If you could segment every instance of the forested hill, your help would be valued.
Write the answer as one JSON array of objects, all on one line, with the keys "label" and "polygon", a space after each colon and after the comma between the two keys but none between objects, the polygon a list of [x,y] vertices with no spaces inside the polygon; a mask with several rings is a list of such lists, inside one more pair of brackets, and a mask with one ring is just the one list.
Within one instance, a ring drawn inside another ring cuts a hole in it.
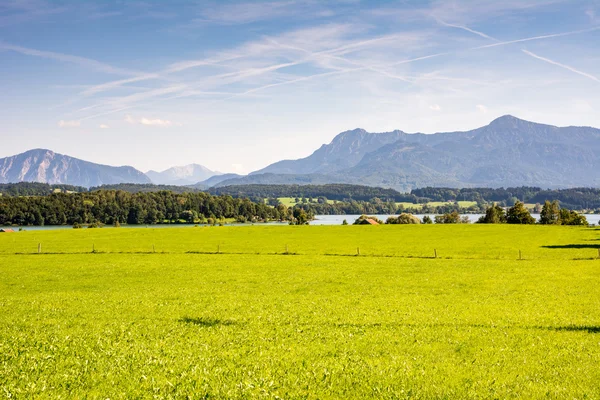
[{"label": "forested hill", "polygon": [[90,193],[91,192],[99,190],[120,190],[125,191],[131,193],[146,193],[164,191],[169,191],[175,193],[196,193],[202,191],[199,189],[194,187],[188,186],[165,185],[149,184],[138,184],[121,183],[121,184],[102,185],[102,186],[89,188]]},{"label": "forested hill", "polygon": [[325,197],[330,200],[336,200],[340,201],[349,200],[366,201],[375,198],[397,201],[413,201],[415,198],[409,194],[399,192],[393,189],[388,189],[375,187],[345,184],[305,185],[260,185],[237,185],[212,188],[208,190],[210,193],[220,195],[230,195],[236,197],[259,198],[301,197],[310,198]]},{"label": "forested hill", "polygon": [[233,218],[241,222],[250,221],[285,220],[291,219],[291,211],[284,207],[271,207],[263,203],[254,203],[247,199],[232,198],[231,196],[213,196],[207,193],[192,193],[178,194],[166,191],[151,193],[138,193],[134,194],[122,191],[113,191],[101,190],[96,192],[65,194],[53,194],[46,196],[16,197],[0,197],[0,225],[36,225],[111,224],[125,223],[130,224],[176,223],[180,222],[195,223],[203,223],[210,219],[214,220],[229,218]]},{"label": "forested hill", "polygon": [[86,188],[78,186],[59,184],[49,185],[51,184],[32,182],[21,182],[17,183],[0,184],[0,196],[43,196],[59,192],[65,193],[76,192],[87,192]]},{"label": "forested hill", "polygon": [[429,187],[410,191],[420,202],[433,201],[472,201],[488,203],[495,202],[511,205],[517,200],[527,203],[535,204],[538,203],[542,204],[547,200],[549,201],[558,200],[563,207],[579,210],[582,209],[600,209],[600,189],[596,188],[582,188],[560,189],[553,190],[536,187],[519,187],[499,188],[495,189],[489,188],[465,188],[461,189],[447,188],[439,188]]}]

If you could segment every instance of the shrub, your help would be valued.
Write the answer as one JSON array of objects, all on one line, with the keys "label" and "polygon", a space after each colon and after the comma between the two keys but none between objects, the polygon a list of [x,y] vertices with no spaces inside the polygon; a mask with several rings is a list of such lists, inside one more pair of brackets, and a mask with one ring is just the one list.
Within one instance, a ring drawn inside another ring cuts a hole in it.
[{"label": "shrub", "polygon": [[420,224],[421,222],[418,218],[411,214],[407,213],[403,213],[396,217],[389,217],[386,222],[386,224]]},{"label": "shrub", "polygon": [[462,223],[462,221],[460,215],[458,211],[454,211],[450,213],[446,213],[442,215],[435,216],[434,219],[436,224],[457,224]]}]

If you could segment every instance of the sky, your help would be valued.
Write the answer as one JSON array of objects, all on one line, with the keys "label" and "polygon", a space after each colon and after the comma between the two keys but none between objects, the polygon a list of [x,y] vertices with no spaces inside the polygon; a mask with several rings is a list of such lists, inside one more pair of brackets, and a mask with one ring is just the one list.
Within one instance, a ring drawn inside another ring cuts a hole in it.
[{"label": "sky", "polygon": [[248,173],[282,159],[297,159],[308,155],[342,131],[360,127],[374,133],[395,130],[430,133],[473,129],[509,113],[524,119],[561,126],[600,126],[600,0],[512,0],[376,1],[372,0],[194,1],[100,1],[0,0],[0,158],[37,147],[107,165],[131,165],[143,171],[196,163],[221,172]]}]

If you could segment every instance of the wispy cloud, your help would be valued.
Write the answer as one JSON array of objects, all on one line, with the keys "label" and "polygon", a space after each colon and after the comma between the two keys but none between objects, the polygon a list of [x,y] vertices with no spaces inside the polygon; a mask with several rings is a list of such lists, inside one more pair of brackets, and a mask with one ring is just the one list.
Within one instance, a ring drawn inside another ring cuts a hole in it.
[{"label": "wispy cloud", "polygon": [[141,72],[119,68],[100,62],[96,60],[79,56],[48,51],[39,50],[0,42],[0,50],[13,51],[25,55],[51,59],[63,62],[72,63],[86,67],[101,72],[123,75],[137,75]]},{"label": "wispy cloud", "polygon": [[447,27],[451,27],[461,29],[465,31],[469,32],[489,40],[497,41],[498,40],[482,32],[478,31],[475,30],[463,25],[454,24],[448,23],[439,18],[435,17],[435,20],[440,24]]},{"label": "wispy cloud", "polygon": [[480,112],[484,114],[487,114],[488,112],[488,107],[484,105],[480,104],[478,104],[477,106],[476,104],[476,109]]},{"label": "wispy cloud", "polygon": [[528,55],[537,59],[545,62],[562,68],[570,71],[594,81],[600,83],[600,79],[592,74],[587,73],[565,64],[560,63],[556,61],[538,55],[530,51],[522,49],[522,52]]},{"label": "wispy cloud", "polygon": [[[335,14],[333,10],[326,7],[325,2],[306,0],[301,1],[297,0],[291,0],[287,1],[267,1],[245,2],[230,4],[223,2],[214,3],[203,8],[200,13],[202,17],[191,21],[196,24],[207,23],[228,25],[239,24],[245,24],[285,17],[292,16],[303,18],[309,18],[330,17]],[[343,5],[338,3],[337,6]]]},{"label": "wispy cloud", "polygon": [[525,42],[543,40],[553,38],[570,36],[575,35],[592,32],[600,30],[600,27],[594,27],[592,28],[579,30],[560,33],[537,36],[527,38],[519,39],[508,41],[504,41],[472,48],[471,50],[476,50],[496,47],[500,46],[504,46],[517,43],[521,43]]},{"label": "wispy cloud", "polygon": [[62,128],[73,128],[80,127],[81,123],[80,121],[76,120],[61,120],[58,122],[58,126]]}]

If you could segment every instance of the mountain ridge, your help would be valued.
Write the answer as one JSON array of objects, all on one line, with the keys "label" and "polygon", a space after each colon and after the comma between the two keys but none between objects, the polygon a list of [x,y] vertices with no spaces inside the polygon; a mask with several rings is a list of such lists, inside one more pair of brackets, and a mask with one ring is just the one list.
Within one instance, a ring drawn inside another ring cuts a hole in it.
[{"label": "mountain ridge", "polygon": [[98,186],[108,183],[150,183],[149,178],[140,171],[130,166],[112,166],[94,163],[58,153],[47,149],[37,148],[12,156],[0,158],[0,183],[12,183],[24,181],[29,182],[37,182],[53,184],[66,184],[85,187]]},{"label": "mountain ridge", "polygon": [[175,166],[159,172],[152,170],[147,171],[146,174],[153,183],[167,185],[192,185],[201,182],[218,175],[222,175],[222,173],[217,171],[213,171],[202,165],[194,163],[182,166]]},{"label": "mountain ridge", "polygon": [[431,134],[409,133],[399,130],[380,133],[370,133],[361,128],[340,133],[328,144],[324,144],[308,156],[297,160],[287,160],[274,163],[245,177],[221,182],[219,186],[249,183],[296,183],[300,181],[311,182],[311,177],[322,184],[324,174],[331,183],[350,183],[389,187],[399,190],[409,190],[417,187],[436,186],[470,187],[483,185],[492,187],[530,185],[553,187],[600,186],[600,140],[600,130],[592,127],[582,126],[559,127],[527,121],[510,115],[505,115],[495,119],[485,126],[467,131],[441,132]]}]

